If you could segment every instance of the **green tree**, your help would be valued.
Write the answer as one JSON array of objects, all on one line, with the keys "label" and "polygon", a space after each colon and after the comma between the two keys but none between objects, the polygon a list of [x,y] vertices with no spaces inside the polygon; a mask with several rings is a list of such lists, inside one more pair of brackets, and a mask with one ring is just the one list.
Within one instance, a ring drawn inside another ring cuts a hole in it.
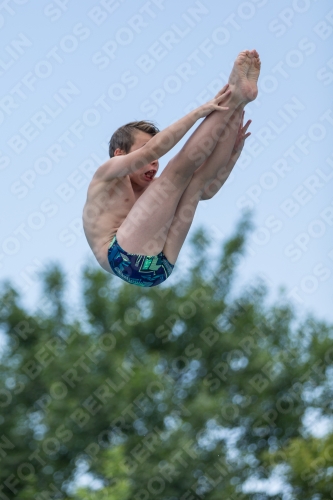
[{"label": "green tree", "polygon": [[[331,416],[333,354],[332,327],[311,317],[298,322],[290,305],[282,298],[273,305],[267,304],[267,290],[261,282],[250,285],[234,297],[233,286],[238,263],[243,254],[249,223],[243,220],[234,237],[225,243],[218,258],[208,259],[211,243],[204,231],[198,231],[191,240],[193,256],[192,267],[180,284],[171,280],[163,286],[149,289],[130,286],[95,268],[87,267],[82,274],[82,302],[78,311],[71,308],[66,295],[66,276],[56,264],[41,275],[41,300],[33,313],[25,311],[18,292],[8,282],[2,283],[0,313],[1,328],[6,342],[1,359],[0,382],[1,431],[0,436],[0,499],[37,500],[64,498],[95,500],[188,500],[283,499],[283,494],[254,493],[243,488],[247,480],[253,478],[265,480],[275,471],[280,470],[291,499],[325,500],[333,497],[333,432],[319,439],[308,433],[303,420],[312,410],[325,417]],[[102,486],[98,489],[75,486],[75,475],[82,466]]]}]

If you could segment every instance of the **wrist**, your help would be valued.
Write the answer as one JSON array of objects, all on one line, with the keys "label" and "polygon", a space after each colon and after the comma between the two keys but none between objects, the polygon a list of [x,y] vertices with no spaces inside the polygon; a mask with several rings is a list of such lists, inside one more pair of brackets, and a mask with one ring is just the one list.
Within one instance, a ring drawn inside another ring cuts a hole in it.
[{"label": "wrist", "polygon": [[194,123],[198,120],[203,117],[202,113],[200,112],[201,108],[201,106],[199,106],[199,107],[193,110],[188,114],[191,115],[192,120],[193,118]]}]

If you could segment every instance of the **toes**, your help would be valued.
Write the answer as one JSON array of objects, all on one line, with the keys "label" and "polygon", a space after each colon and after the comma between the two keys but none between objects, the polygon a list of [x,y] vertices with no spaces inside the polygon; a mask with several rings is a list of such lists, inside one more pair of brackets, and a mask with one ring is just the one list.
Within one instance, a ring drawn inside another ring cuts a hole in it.
[{"label": "toes", "polygon": [[242,55],[243,56],[246,58],[250,57],[250,51],[248,50],[244,50],[246,51],[242,51],[239,55],[242,59]]}]

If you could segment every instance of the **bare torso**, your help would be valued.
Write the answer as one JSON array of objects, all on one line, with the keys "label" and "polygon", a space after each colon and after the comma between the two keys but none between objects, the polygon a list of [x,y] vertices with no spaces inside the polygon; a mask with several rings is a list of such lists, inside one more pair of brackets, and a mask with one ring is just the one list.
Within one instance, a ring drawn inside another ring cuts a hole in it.
[{"label": "bare torso", "polygon": [[111,181],[103,181],[94,177],[88,188],[87,199],[83,211],[83,227],[88,242],[97,260],[103,269],[112,273],[108,260],[108,248],[112,239],[138,198],[143,192],[136,193],[133,189],[129,176],[114,179]]}]

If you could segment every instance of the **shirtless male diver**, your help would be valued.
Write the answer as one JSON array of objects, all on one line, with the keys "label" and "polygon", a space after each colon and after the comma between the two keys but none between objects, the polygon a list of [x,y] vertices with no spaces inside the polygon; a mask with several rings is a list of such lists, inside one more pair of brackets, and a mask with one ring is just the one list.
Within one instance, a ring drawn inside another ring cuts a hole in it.
[{"label": "shirtless male diver", "polygon": [[[119,128],[110,139],[110,159],[97,169],[88,188],[87,198],[83,211],[83,226],[89,245],[102,268],[129,283],[144,287],[157,286],[170,276],[193,219],[199,201],[212,198],[224,183],[240,155],[246,138],[251,134],[246,132],[251,122],[243,123],[245,105],[257,97],[257,82],[260,70],[260,59],[256,50],[240,52],[236,59],[227,84],[213,99],[194,110],[162,131],[158,130],[152,123],[143,121],[131,123]],[[206,117],[177,154],[171,159],[158,178],[155,177],[159,166],[158,159],[174,147],[197,121]]]}]

